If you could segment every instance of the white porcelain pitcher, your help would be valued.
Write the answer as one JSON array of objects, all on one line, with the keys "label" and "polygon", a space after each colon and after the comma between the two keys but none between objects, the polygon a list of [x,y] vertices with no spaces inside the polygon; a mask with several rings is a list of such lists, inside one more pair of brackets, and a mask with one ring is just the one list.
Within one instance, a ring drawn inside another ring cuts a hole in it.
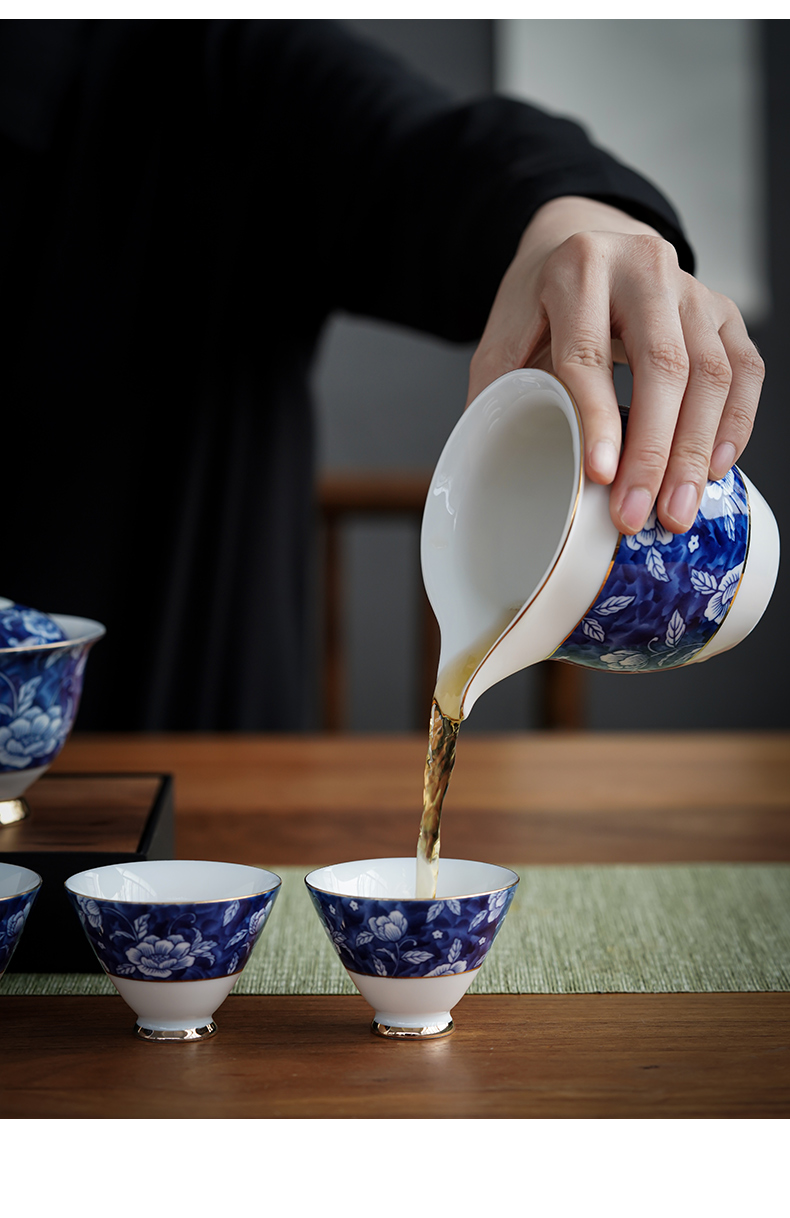
[{"label": "white porcelain pitcher", "polygon": [[779,565],[779,534],[774,516],[760,493],[737,467],[706,489],[694,526],[681,536],[668,533],[652,513],[644,529],[633,537],[619,534],[609,515],[609,487],[592,483],[584,474],[582,425],[577,408],[561,382],[547,372],[527,369],[508,373],[488,386],[463,414],[446,443],[431,482],[423,519],[421,545],[423,579],[442,634],[436,698],[445,714],[463,719],[484,690],[515,672],[551,657],[611,672],[646,672],[699,662],[734,646],[755,627],[771,598]]}]

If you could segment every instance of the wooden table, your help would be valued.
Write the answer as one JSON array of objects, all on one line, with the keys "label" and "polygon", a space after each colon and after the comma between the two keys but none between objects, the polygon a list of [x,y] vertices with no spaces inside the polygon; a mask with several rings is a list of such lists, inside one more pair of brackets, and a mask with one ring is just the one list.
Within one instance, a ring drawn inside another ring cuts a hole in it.
[{"label": "wooden table", "polygon": [[[790,1113],[790,993],[723,994],[466,996],[459,1009],[453,1037],[423,1044],[385,1042],[368,1033],[370,1011],[360,997],[231,997],[220,1010],[220,1034],[203,1044],[155,1045],[133,1039],[129,1011],[119,998],[0,998],[0,1117],[588,1117],[787,1117]],[[644,735],[562,734],[462,737],[443,828],[443,852],[449,857],[484,857],[500,863],[790,861],[790,734]],[[277,865],[316,865],[351,857],[412,853],[416,831],[425,740],[420,737],[86,736],[72,738],[55,767],[58,771],[163,771],[175,774],[177,855]]]}]

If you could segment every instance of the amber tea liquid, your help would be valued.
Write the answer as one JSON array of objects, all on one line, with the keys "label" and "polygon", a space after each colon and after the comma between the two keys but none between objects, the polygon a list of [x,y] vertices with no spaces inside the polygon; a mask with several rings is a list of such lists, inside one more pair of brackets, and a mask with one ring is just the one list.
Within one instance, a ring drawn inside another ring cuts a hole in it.
[{"label": "amber tea liquid", "polygon": [[416,866],[416,898],[431,899],[436,895],[439,863],[441,818],[443,803],[455,762],[456,744],[462,719],[461,701],[464,689],[477,667],[518,612],[518,608],[512,608],[505,614],[496,628],[488,631],[475,645],[440,672],[431,709],[428,749],[424,773],[423,808],[417,847]]}]

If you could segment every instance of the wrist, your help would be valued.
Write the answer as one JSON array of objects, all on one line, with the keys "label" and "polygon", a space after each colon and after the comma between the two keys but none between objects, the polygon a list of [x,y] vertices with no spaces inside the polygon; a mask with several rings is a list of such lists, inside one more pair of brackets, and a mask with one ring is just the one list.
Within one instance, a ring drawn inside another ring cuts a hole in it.
[{"label": "wrist", "polygon": [[535,213],[524,231],[516,257],[545,257],[572,235],[582,232],[605,232],[623,234],[661,236],[653,227],[606,203],[581,196],[560,196],[542,205]]}]

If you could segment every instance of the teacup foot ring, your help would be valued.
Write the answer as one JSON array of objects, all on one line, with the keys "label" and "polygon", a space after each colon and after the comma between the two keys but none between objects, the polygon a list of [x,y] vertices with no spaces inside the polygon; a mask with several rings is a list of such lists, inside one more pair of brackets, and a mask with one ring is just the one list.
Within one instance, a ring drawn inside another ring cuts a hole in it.
[{"label": "teacup foot ring", "polygon": [[136,1023],[134,1031],[139,1038],[148,1041],[199,1041],[208,1039],[217,1033],[217,1024],[212,1021],[206,1025],[199,1027],[180,1029],[157,1029],[145,1028]]},{"label": "teacup foot ring", "polygon": [[0,827],[10,826],[16,824],[25,819],[30,815],[30,810],[29,806],[23,797],[0,801]]},{"label": "teacup foot ring", "polygon": [[449,1036],[454,1030],[454,1024],[452,1019],[448,1017],[447,1021],[425,1026],[407,1026],[387,1024],[374,1019],[371,1023],[371,1032],[382,1037],[390,1039],[432,1039]]}]

